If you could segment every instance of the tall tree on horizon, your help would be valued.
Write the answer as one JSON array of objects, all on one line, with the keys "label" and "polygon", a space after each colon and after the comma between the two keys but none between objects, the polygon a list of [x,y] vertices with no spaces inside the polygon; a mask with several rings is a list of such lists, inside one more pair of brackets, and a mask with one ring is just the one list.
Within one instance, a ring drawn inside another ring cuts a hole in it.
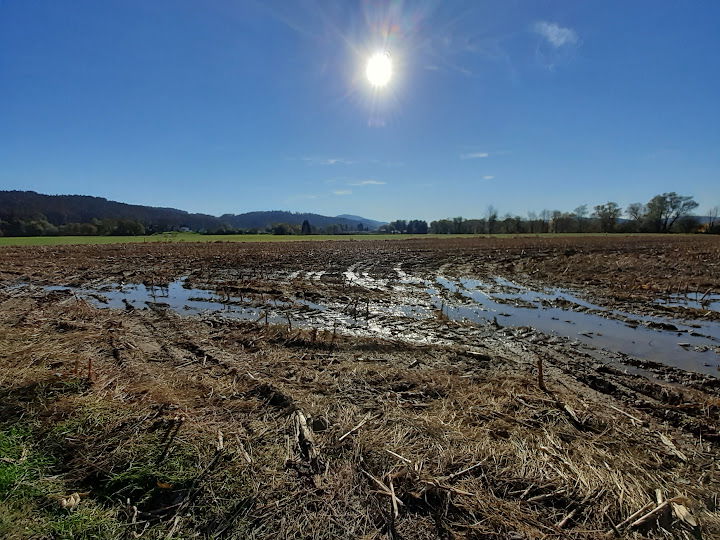
[{"label": "tall tree on horizon", "polygon": [[669,192],[654,196],[648,203],[646,215],[649,222],[653,225],[657,232],[661,232],[665,233],[670,231],[677,220],[690,214],[690,212],[699,206],[692,196],[684,196],[680,195],[675,192]]}]

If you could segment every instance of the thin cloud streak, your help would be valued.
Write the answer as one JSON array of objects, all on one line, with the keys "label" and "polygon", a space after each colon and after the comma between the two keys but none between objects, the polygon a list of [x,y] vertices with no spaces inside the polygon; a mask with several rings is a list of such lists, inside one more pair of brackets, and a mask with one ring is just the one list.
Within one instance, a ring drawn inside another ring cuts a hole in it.
[{"label": "thin cloud streak", "polygon": [[476,152],[472,153],[461,154],[459,159],[472,159],[485,158],[489,157],[490,154],[486,152]]},{"label": "thin cloud streak", "polygon": [[301,159],[309,164],[318,165],[333,165],[342,164],[347,165],[356,163],[356,161],[350,160],[343,158],[323,158],[305,157]]},{"label": "thin cloud streak", "polygon": [[387,182],[370,179],[368,180],[364,180],[356,182],[351,182],[346,185],[353,186],[357,186],[378,185],[385,185],[386,183]]}]

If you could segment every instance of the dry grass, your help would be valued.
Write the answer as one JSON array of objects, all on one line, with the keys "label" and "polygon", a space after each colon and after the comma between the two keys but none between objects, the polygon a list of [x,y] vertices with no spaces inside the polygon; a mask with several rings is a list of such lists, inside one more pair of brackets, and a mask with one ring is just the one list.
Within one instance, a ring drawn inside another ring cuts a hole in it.
[{"label": "dry grass", "polygon": [[[0,296],[0,416],[5,432],[22,425],[30,430],[21,445],[49,457],[41,472],[8,489],[0,516],[0,531],[8,537],[128,538],[141,533],[143,538],[231,537],[236,538],[600,538],[642,507],[678,496],[702,526],[693,528],[672,505],[640,527],[621,526],[620,536],[643,538],[711,538],[720,535],[717,495],[719,487],[717,442],[700,439],[680,423],[660,420],[671,407],[659,401],[652,410],[596,392],[549,361],[544,372],[547,391],[539,389],[531,359],[466,353],[457,347],[421,347],[378,340],[314,337],[309,331],[250,324],[186,319],[164,311],[146,310],[127,313],[95,309],[62,293]],[[687,389],[674,413],[703,404],[705,426],[717,426],[718,409],[710,395]],[[74,509],[62,509],[58,501],[74,492],[85,494]],[[299,432],[297,410],[307,417],[311,443]],[[17,485],[32,486],[19,497]]]}]

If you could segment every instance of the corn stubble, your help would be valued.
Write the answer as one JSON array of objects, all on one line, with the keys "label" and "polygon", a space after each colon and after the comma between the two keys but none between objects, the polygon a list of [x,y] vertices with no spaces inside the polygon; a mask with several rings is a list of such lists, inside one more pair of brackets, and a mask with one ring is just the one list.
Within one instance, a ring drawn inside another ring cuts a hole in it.
[{"label": "corn stubble", "polygon": [[[68,293],[27,289],[0,292],[0,422],[3,430],[21,424],[33,427],[26,448],[52,456],[29,492],[12,488],[3,493],[0,530],[10,538],[92,537],[115,538],[506,538],[711,538],[720,536],[718,452],[718,388],[677,388],[621,373],[603,374],[548,355],[504,353],[478,342],[471,353],[461,345],[418,345],[399,340],[346,337],[339,329],[299,328],[286,324],[183,317],[166,309],[100,310]],[[180,261],[196,257],[197,279],[217,271],[207,246],[186,246]],[[99,269],[93,261],[125,248],[109,247],[90,252],[85,271],[69,262],[65,273],[83,280]],[[31,259],[25,268],[38,268],[35,279],[45,280],[61,268],[62,255],[43,270]],[[271,274],[273,256],[260,254],[257,281]],[[180,270],[162,264],[153,274],[159,282]],[[588,373],[611,380],[614,390],[588,383]],[[147,246],[144,255],[149,262],[166,246]],[[22,266],[18,259],[3,263],[3,271]],[[147,271],[118,261],[126,273]],[[337,258],[356,257],[354,245]],[[279,266],[298,262],[281,259]]]}]

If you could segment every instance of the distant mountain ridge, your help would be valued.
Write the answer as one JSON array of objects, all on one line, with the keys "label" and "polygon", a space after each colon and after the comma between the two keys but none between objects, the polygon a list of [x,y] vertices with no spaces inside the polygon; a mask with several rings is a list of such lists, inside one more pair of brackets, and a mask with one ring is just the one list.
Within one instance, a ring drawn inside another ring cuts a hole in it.
[{"label": "distant mountain ridge", "polygon": [[40,219],[44,217],[52,225],[65,225],[69,223],[88,223],[94,220],[111,219],[135,220],[143,224],[149,230],[174,230],[185,228],[198,231],[220,229],[227,227],[238,229],[262,229],[280,223],[300,225],[306,220],[314,227],[340,226],[348,230],[358,230],[358,225],[367,230],[375,230],[382,222],[355,216],[338,216],[334,217],[311,213],[299,213],[284,211],[258,211],[239,214],[225,214],[219,217],[200,213],[190,213],[179,209],[129,204],[110,200],[100,197],[81,195],[48,195],[30,191],[0,191],[0,221]]},{"label": "distant mountain ridge", "polygon": [[370,219],[355,215],[346,214],[335,216],[337,218],[347,219],[353,221],[357,221],[361,222],[371,229],[375,229],[387,223],[385,222]]},{"label": "distant mountain ridge", "polygon": [[283,211],[255,211],[241,214],[225,214],[219,217],[221,221],[235,228],[259,228],[278,223],[286,223],[292,225],[301,225],[306,219],[313,227],[326,227],[332,225],[344,225],[356,231],[358,224],[363,224],[363,229],[374,230],[384,223],[356,216],[350,218],[343,216],[330,217],[312,213],[299,213]]}]

